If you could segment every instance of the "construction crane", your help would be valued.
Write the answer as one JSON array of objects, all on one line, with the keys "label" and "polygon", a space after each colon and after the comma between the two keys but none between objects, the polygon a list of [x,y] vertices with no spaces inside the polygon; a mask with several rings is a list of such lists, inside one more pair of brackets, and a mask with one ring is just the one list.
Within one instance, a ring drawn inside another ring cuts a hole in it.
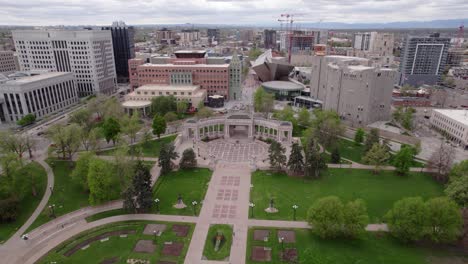
[{"label": "construction crane", "polygon": [[464,36],[464,27],[463,22],[459,27],[457,35],[457,39],[455,45],[457,48],[461,48],[462,46],[462,44]]},{"label": "construction crane", "polygon": [[289,41],[288,46],[288,62],[291,63],[292,44],[293,30],[294,17],[297,16],[303,16],[306,14],[290,14],[286,13],[284,14],[280,14],[280,18],[278,20],[281,24],[281,30],[283,30],[283,22],[285,23],[286,29],[286,34]]}]

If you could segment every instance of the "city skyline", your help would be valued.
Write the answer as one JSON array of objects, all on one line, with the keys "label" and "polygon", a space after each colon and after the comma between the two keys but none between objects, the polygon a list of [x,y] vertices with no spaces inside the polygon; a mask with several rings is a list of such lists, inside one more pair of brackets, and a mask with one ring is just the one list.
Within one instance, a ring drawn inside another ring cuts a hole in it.
[{"label": "city skyline", "polygon": [[309,2],[302,0],[283,1],[275,0],[270,1],[262,0],[249,1],[245,0],[194,0],[190,1],[142,0],[128,2],[121,0],[60,1],[54,0],[43,0],[35,1],[27,0],[15,2],[0,0],[0,25],[31,25],[35,26],[62,25],[105,25],[116,20],[123,20],[130,24],[173,24],[178,23],[231,24],[278,24],[277,19],[281,13],[296,13],[303,14],[295,19],[297,23],[316,23],[320,21],[327,22],[354,23],[363,21],[367,23],[413,21],[424,21],[450,19],[464,19],[468,11],[468,2],[462,0],[434,1],[411,0],[353,1],[324,0]]}]

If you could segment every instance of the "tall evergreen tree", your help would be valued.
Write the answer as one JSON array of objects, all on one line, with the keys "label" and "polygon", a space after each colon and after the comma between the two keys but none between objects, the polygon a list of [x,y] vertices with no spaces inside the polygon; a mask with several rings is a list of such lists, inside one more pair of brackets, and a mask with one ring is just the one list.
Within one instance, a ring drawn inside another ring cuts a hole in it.
[{"label": "tall evergreen tree", "polygon": [[326,162],[320,154],[318,149],[313,140],[309,140],[310,145],[308,146],[306,150],[305,165],[305,175],[308,177],[318,178],[320,177],[320,173],[327,168]]},{"label": "tall evergreen tree", "polygon": [[182,157],[179,163],[180,168],[184,168],[182,169],[188,168],[192,168],[196,167],[197,163],[196,157],[195,153],[192,148],[186,148],[182,154]]},{"label": "tall evergreen tree", "polygon": [[365,144],[365,152],[369,151],[373,146],[374,144],[379,143],[379,130],[375,128],[372,128],[369,133],[366,137]]},{"label": "tall evergreen tree", "polygon": [[341,156],[339,150],[339,148],[338,147],[334,147],[331,153],[331,163],[335,164],[339,164],[341,161]]},{"label": "tall evergreen tree", "polygon": [[304,158],[302,152],[302,147],[297,143],[293,143],[290,156],[287,165],[290,171],[294,174],[299,175],[297,174],[302,174],[304,171]]},{"label": "tall evergreen tree", "polygon": [[159,167],[161,167],[161,173],[162,175],[167,173],[171,171],[172,169],[172,160],[178,159],[179,155],[175,150],[175,148],[174,144],[170,143],[168,144],[163,144],[160,151],[159,160]]},{"label": "tall evergreen tree", "polygon": [[286,160],[285,149],[281,144],[276,141],[273,141],[270,145],[268,152],[269,152],[269,157],[270,165],[271,167],[276,169],[277,170],[281,170],[284,165],[286,164]]}]

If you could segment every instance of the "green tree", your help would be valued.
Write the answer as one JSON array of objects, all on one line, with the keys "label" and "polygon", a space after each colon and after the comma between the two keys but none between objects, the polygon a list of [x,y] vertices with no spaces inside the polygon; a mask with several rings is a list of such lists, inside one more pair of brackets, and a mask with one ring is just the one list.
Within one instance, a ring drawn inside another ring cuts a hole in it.
[{"label": "green tree", "polygon": [[58,150],[58,154],[62,154],[63,159],[67,158],[72,161],[73,154],[77,152],[81,144],[81,140],[82,136],[81,134],[82,130],[77,124],[73,123],[67,126],[61,124],[57,124],[50,127],[47,132],[47,136],[51,139],[56,146]]},{"label": "green tree", "polygon": [[178,101],[176,105],[176,111],[179,116],[180,117],[187,112],[189,105],[187,102],[188,101],[183,100],[182,101]]},{"label": "green tree", "polygon": [[9,197],[4,199],[0,199],[0,223],[8,223],[12,222],[16,220],[18,216],[20,211],[19,205],[19,200],[15,197]]},{"label": "green tree", "polygon": [[105,138],[108,144],[111,140],[115,146],[115,143],[121,130],[120,124],[119,123],[115,118],[111,117],[107,118],[102,126],[102,130]]},{"label": "green tree", "polygon": [[114,97],[112,97],[107,99],[104,103],[103,107],[104,117],[107,119],[112,118],[116,120],[120,120],[121,117],[125,115],[124,112],[123,108],[120,102]]},{"label": "green tree", "polygon": [[338,115],[335,111],[329,110],[315,110],[314,114],[316,118],[312,122],[311,127],[311,131],[307,133],[312,135],[316,140],[326,148],[331,148],[338,142],[339,136],[343,134],[344,128]]},{"label": "green tree", "polygon": [[81,186],[84,190],[88,191],[89,189],[88,182],[88,178],[89,166],[91,161],[97,158],[95,154],[91,152],[85,152],[80,154],[76,162],[75,168],[74,169],[71,174],[72,179]]},{"label": "green tree", "polygon": [[306,148],[305,155],[305,176],[315,178],[319,178],[322,171],[326,169],[327,169],[327,165],[323,157],[319,152],[318,148],[315,144],[313,140],[309,139],[311,140],[308,140],[308,147]]},{"label": "green tree", "polygon": [[468,175],[468,160],[463,160],[465,161],[462,161],[453,165],[450,171],[449,176],[451,180],[465,176],[466,178]]},{"label": "green tree", "polygon": [[362,128],[358,128],[356,131],[354,138],[354,142],[358,145],[362,144],[364,140],[365,136],[366,135],[364,130]]},{"label": "green tree", "polygon": [[396,154],[393,160],[393,166],[395,166],[396,170],[397,173],[401,175],[406,175],[409,173],[411,165],[413,164],[414,152],[410,147],[403,147],[402,145],[402,147]]},{"label": "green tree", "polygon": [[434,179],[439,182],[446,183],[449,179],[449,174],[452,166],[454,155],[454,148],[450,144],[446,144],[442,141],[439,148],[434,151],[430,158],[428,162],[427,167],[432,169],[436,171],[436,172],[432,174]]},{"label": "green tree", "polygon": [[90,193],[89,197],[89,201],[91,205],[96,205],[117,198],[119,193],[120,193],[120,189],[115,187],[119,185],[113,175],[112,167],[110,163],[104,160],[100,159],[93,159],[89,164],[89,170],[87,179]]},{"label": "green tree", "polygon": [[280,120],[284,121],[288,121],[292,123],[293,127],[293,131],[299,130],[297,129],[298,122],[296,118],[294,117],[295,113],[291,106],[285,106],[281,111],[277,111],[274,115],[274,117]]},{"label": "green tree", "polygon": [[409,197],[398,201],[394,204],[392,209],[386,214],[385,218],[386,218],[390,233],[398,239],[406,243],[406,242],[419,241],[424,235],[427,219],[426,220],[427,212],[426,207],[421,197]]},{"label": "green tree", "polygon": [[203,108],[199,108],[196,114],[197,117],[200,118],[207,118],[213,116],[213,111],[210,109],[206,107],[201,107]]},{"label": "green tree", "polygon": [[168,173],[172,170],[172,160],[178,159],[179,155],[175,150],[175,147],[173,143],[168,143],[170,144],[163,144],[160,151],[159,158],[159,162],[158,166],[161,167],[161,175]]},{"label": "green tree", "polygon": [[164,133],[166,130],[166,122],[164,118],[160,115],[159,114],[155,114],[152,125],[153,130],[153,134],[158,136],[159,139],[160,137],[160,135]]},{"label": "green tree", "polygon": [[141,130],[142,126],[141,122],[140,124],[140,119],[139,112],[135,110],[130,118],[128,115],[124,115],[121,122],[122,126],[122,132],[130,138],[130,143],[134,143],[136,141],[136,137],[137,133]]},{"label": "green tree", "polygon": [[271,112],[274,106],[274,95],[265,91],[265,90],[262,86],[255,91],[254,96],[254,108],[256,112],[268,113]]},{"label": "green tree", "polygon": [[181,159],[179,163],[180,168],[185,169],[189,168],[193,168],[197,166],[197,162],[196,155],[193,149],[192,148],[188,148],[183,151]]},{"label": "green tree", "polygon": [[0,149],[2,153],[15,153],[17,157],[21,159],[23,156],[24,152],[26,152],[27,148],[27,143],[24,135],[18,134],[13,134],[12,132],[8,131],[0,131]]},{"label": "green tree", "polygon": [[401,120],[401,124],[405,129],[410,130],[412,129],[412,123],[413,115],[412,111],[407,111],[409,110],[405,111],[403,115]]},{"label": "green tree", "polygon": [[303,127],[307,127],[310,125],[311,121],[311,116],[309,110],[306,108],[301,108],[300,112],[299,110],[297,121],[299,125]]},{"label": "green tree", "polygon": [[380,141],[379,130],[375,128],[372,128],[369,133],[366,137],[365,144],[365,152],[368,152],[376,143],[380,143]]},{"label": "green tree", "polygon": [[292,144],[291,151],[287,165],[288,168],[290,172],[291,172],[295,175],[299,175],[303,173],[304,171],[304,158],[302,152],[302,147],[296,142]]},{"label": "green tree", "polygon": [[380,171],[380,167],[390,158],[390,155],[388,151],[383,145],[376,143],[366,154],[363,158],[362,161],[366,164],[372,165],[375,166],[374,171],[377,175]]},{"label": "green tree", "polygon": [[366,206],[363,200],[357,198],[357,200],[349,202],[344,206],[343,219],[344,219],[343,230],[343,235],[347,237],[354,238],[358,237],[365,233],[365,229],[369,222],[369,218]]},{"label": "green tree", "polygon": [[466,174],[465,176],[454,178],[451,179],[447,186],[445,190],[446,195],[456,202],[459,206],[466,208],[468,207],[468,177]]},{"label": "green tree", "polygon": [[31,124],[35,122],[36,118],[37,117],[33,114],[28,114],[24,116],[24,117],[17,121],[17,125],[22,126],[26,126]]},{"label": "green tree", "polygon": [[159,114],[157,115],[163,116],[168,112],[176,112],[177,110],[177,102],[175,97],[173,96],[157,96],[159,97],[154,97],[151,101],[151,113],[154,115]]},{"label": "green tree", "polygon": [[128,211],[132,210],[135,212],[147,212],[151,209],[153,202],[152,198],[151,179],[151,174],[148,167],[144,165],[141,161],[138,161],[135,166],[134,172],[134,176],[132,180],[132,184],[126,189],[124,196],[125,199],[124,204],[124,208],[128,210]]},{"label": "green tree", "polygon": [[269,147],[268,151],[269,155],[270,166],[278,171],[282,169],[282,168],[286,163],[287,159],[285,153],[285,149],[280,143],[276,141],[272,141],[272,142]]},{"label": "green tree", "polygon": [[175,121],[178,119],[177,115],[173,112],[167,112],[164,116],[164,118],[167,123]]},{"label": "green tree", "polygon": [[339,198],[335,196],[328,196],[315,201],[311,207],[308,211],[308,216],[307,218],[310,225],[313,226],[312,232],[316,234],[322,238],[334,238],[338,237],[342,234],[342,230],[344,222],[344,216],[343,211],[344,207],[343,204]]},{"label": "green tree", "polygon": [[341,162],[341,156],[339,150],[339,148],[338,147],[334,147],[331,153],[331,163],[336,164],[340,164]]},{"label": "green tree", "polygon": [[426,202],[426,208],[428,216],[426,217],[427,221],[427,228],[426,233],[430,240],[437,243],[441,243],[454,242],[458,237],[461,233],[462,223],[462,217],[459,208],[456,203],[445,197],[440,197],[436,198],[432,198]]},{"label": "green tree", "polygon": [[93,124],[91,111],[87,108],[83,108],[73,112],[70,116],[70,121],[71,123],[75,123],[82,127],[88,132],[92,129]]}]

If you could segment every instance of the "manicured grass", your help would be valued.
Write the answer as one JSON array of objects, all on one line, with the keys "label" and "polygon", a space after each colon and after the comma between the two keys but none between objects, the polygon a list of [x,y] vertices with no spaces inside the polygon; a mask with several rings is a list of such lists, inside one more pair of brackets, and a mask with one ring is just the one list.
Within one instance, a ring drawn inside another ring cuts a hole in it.
[{"label": "manicured grass", "polygon": [[[391,171],[383,171],[377,175],[373,174],[371,170],[351,169],[328,169],[323,175],[321,179],[311,180],[289,177],[283,173],[276,173],[265,171],[258,171],[252,174],[252,183],[251,200],[255,203],[254,218],[265,219],[275,219],[292,220],[293,216],[292,204],[298,204],[297,220],[305,220],[307,211],[314,201],[324,196],[335,195],[346,201],[362,198],[366,203],[371,222],[375,223],[381,222],[382,218],[393,205],[395,201],[405,197],[420,196],[425,199],[443,195],[443,186],[432,180],[427,174],[419,173],[411,173],[407,176],[399,176]],[[278,213],[269,214],[264,211],[269,205],[270,198],[274,198],[275,207],[279,209]]]},{"label": "manicured grass", "polygon": [[[205,257],[209,260],[225,260],[229,258],[232,241],[232,234],[233,230],[231,225],[226,225],[219,224],[215,225],[211,225],[209,229],[204,248],[203,255]],[[217,252],[215,249],[216,237],[218,233],[223,234],[224,238],[221,243]]]},{"label": "manicured grass", "polygon": [[[338,141],[339,145],[338,146],[341,157],[359,163],[363,164],[362,160],[365,155],[366,154],[364,145],[360,144],[359,145],[352,141],[346,139],[340,138]],[[420,162],[415,160],[413,163],[412,167],[424,167],[424,164]],[[387,165],[392,165],[393,157],[394,159],[394,154],[391,154],[391,156],[387,163]],[[327,150],[331,152],[331,149],[327,149]]]},{"label": "manicured grass", "polygon": [[[55,204],[54,212],[57,217],[89,205],[88,197],[88,193],[85,192],[81,186],[72,180],[71,176],[72,168],[69,161],[55,160],[49,160],[48,163],[53,168],[55,179],[53,191],[47,206],[46,206],[43,211],[35,221],[29,228],[28,231],[40,226],[51,220],[50,213],[51,212],[48,206]],[[73,162],[72,166],[74,166]]]},{"label": "manicured grass", "polygon": [[[134,150],[136,148],[141,148],[142,154],[145,157],[158,157],[162,144],[167,143],[173,142],[177,136],[175,135],[170,135],[172,136],[163,137],[159,139],[149,141],[147,144],[141,143],[136,144],[131,146],[130,151]],[[110,149],[99,152],[98,155],[112,156],[115,152],[115,149]]]},{"label": "manicured grass", "polygon": [[[182,215],[194,215],[192,201],[197,201],[198,205],[196,207],[196,215],[198,215],[201,207],[201,202],[204,198],[212,173],[210,170],[203,168],[196,168],[192,169],[174,171],[159,177],[155,185],[152,197],[160,199],[159,208],[161,214]],[[183,209],[177,209],[172,206],[177,203],[178,195],[181,194],[183,201],[187,207]],[[154,207],[152,212],[156,212],[156,208]]]},{"label": "manicured grass", "polygon": [[8,239],[24,224],[34,211],[40,202],[45,192],[47,184],[47,175],[45,171],[41,165],[35,162],[31,162],[25,166],[22,170],[22,174],[26,176],[29,175],[33,175],[36,183],[36,196],[33,196],[31,189],[25,190],[25,194],[24,198],[20,201],[19,206],[19,213],[16,221],[9,223],[4,223],[0,224],[0,243],[4,242]]},{"label": "manicured grass", "polygon": [[[100,263],[105,260],[115,257],[119,258],[118,263],[126,263],[127,259],[139,259],[150,260],[152,264],[158,261],[171,261],[177,263],[182,264],[189,246],[194,227],[194,225],[183,223],[183,225],[190,225],[190,230],[187,237],[177,237],[172,230],[172,225],[176,223],[158,222],[135,221],[133,222],[123,222],[110,224],[99,228],[82,233],[58,246],[38,262],[46,264],[56,261],[58,263]],[[115,236],[111,236],[108,241],[103,242],[97,241],[92,242],[88,248],[84,250],[79,250],[69,257],[65,257],[63,254],[77,244],[89,238],[91,238],[103,233],[118,230],[136,230],[136,234],[130,234],[126,237]],[[182,242],[184,245],[181,256],[163,256],[162,251],[165,242]],[[156,242],[156,249],[154,253],[137,253],[132,251],[139,240],[152,240]],[[144,235],[143,231],[146,225],[152,223],[165,224],[168,226],[161,236],[155,238],[153,235]]]},{"label": "manicured grass", "polygon": [[86,221],[89,222],[97,221],[98,220],[109,217],[120,215],[129,214],[123,209],[113,209],[115,210],[111,210],[95,214],[88,217],[86,217]]},{"label": "manicured grass", "polygon": [[[317,264],[333,264],[338,263],[381,264],[385,263],[392,264],[422,264],[462,263],[465,258],[440,250],[401,244],[386,234],[378,233],[368,233],[360,239],[356,240],[339,239],[333,240],[323,240],[311,234],[310,230],[299,229],[295,229],[296,239],[296,243],[284,243],[284,249],[295,248],[298,252],[298,263]],[[272,261],[267,263],[288,263],[280,261],[280,255],[282,248],[277,235],[277,229],[260,227],[249,229],[247,249],[247,255],[246,264],[266,263],[251,261],[252,246],[259,246],[271,248]],[[270,230],[268,242],[253,240],[253,232],[255,229]],[[430,262],[431,257],[437,257],[442,262]],[[454,262],[457,260],[461,262]]]}]

